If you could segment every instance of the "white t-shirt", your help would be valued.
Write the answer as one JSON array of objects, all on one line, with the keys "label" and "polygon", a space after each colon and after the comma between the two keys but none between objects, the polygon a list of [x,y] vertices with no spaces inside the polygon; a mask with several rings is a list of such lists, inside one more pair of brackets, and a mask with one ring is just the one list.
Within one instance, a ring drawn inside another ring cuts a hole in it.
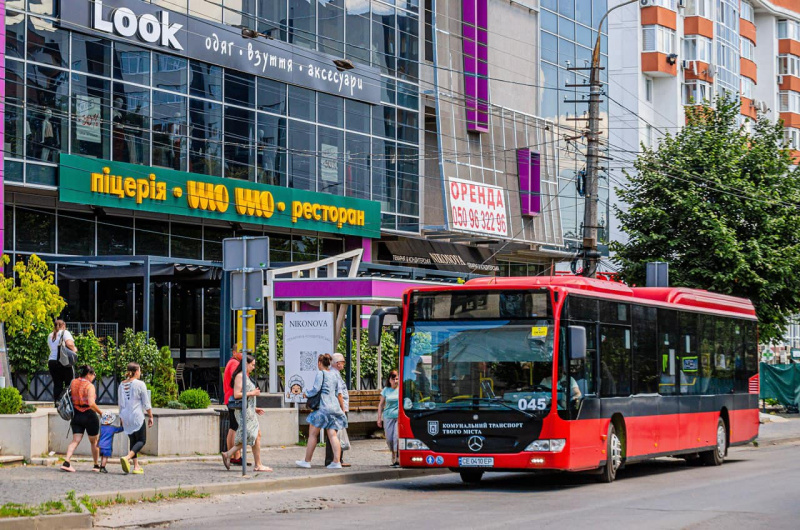
[{"label": "white t-shirt", "polygon": [[123,423],[124,432],[129,435],[134,433],[141,428],[145,417],[145,412],[151,408],[149,396],[145,383],[138,379],[120,384],[118,394],[118,400],[120,417]]},{"label": "white t-shirt", "polygon": [[58,360],[58,347],[61,341],[62,333],[64,336],[65,345],[68,340],[75,340],[71,334],[68,330],[64,330],[57,333],[54,340],[52,332],[48,334],[48,345],[50,349],[50,353],[49,360]]}]

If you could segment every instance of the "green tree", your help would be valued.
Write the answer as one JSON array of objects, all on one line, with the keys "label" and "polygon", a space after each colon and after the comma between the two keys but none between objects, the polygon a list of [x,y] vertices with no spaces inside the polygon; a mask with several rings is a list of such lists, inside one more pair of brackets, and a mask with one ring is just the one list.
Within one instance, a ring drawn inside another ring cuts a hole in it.
[{"label": "green tree", "polygon": [[622,229],[628,236],[627,242],[611,244],[624,279],[630,284],[644,284],[646,261],[664,261],[670,264],[670,284],[749,298],[755,305],[760,324],[760,338],[763,342],[781,339],[790,317],[800,311],[800,172],[792,170],[792,159],[784,140],[782,123],[771,123],[762,116],[753,125],[749,132],[738,124],[740,105],[739,98],[718,97],[716,103],[687,107],[687,125],[674,135],[667,134],[655,149],[644,147],[634,164],[636,173],[627,174],[629,184],[616,190],[627,208],[615,207]]},{"label": "green tree", "polygon": [[[29,257],[28,262],[19,261],[13,266],[17,281],[12,277],[7,278],[0,274],[0,321],[5,323],[6,333],[10,336],[20,333],[28,337],[34,330],[52,330],[53,321],[63,310],[66,304],[54,282],[54,273],[48,269],[47,264],[34,254]],[[2,256],[2,263],[6,265],[9,261],[8,256]]]}]

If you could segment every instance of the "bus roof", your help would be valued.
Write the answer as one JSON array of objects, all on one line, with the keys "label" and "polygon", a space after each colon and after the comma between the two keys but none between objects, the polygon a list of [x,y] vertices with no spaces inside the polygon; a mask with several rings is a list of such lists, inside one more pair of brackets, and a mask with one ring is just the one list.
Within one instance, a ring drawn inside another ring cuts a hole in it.
[{"label": "bus roof", "polygon": [[705,290],[676,287],[630,287],[622,283],[577,276],[538,276],[528,277],[480,278],[469,280],[464,286],[471,287],[514,288],[547,287],[560,287],[570,292],[583,292],[609,296],[624,297],[689,308],[736,313],[746,317],[756,318],[754,305],[747,299],[709,292]]}]

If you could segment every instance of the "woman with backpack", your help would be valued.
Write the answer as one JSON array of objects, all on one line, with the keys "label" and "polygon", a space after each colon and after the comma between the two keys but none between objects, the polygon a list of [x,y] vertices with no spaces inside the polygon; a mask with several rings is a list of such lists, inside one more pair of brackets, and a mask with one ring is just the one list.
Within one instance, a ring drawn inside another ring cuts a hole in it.
[{"label": "woman with backpack", "polygon": [[95,372],[90,366],[86,365],[79,368],[79,377],[72,380],[70,386],[71,398],[74,410],[70,424],[73,434],[73,439],[68,447],[64,462],[60,469],[66,472],[75,472],[74,468],[70,462],[72,456],[85,434],[89,437],[90,447],[94,465],[93,472],[100,472],[98,440],[100,429],[100,422],[99,417],[103,415],[96,403],[96,391],[94,386]]},{"label": "woman with backpack", "polygon": [[73,336],[66,328],[65,322],[59,319],[55,320],[53,333],[48,336],[48,345],[50,349],[50,355],[48,361],[48,367],[53,383],[53,401],[57,404],[61,395],[66,387],[74,379],[74,374],[72,365],[65,365],[60,362],[60,347],[63,345],[74,353],[78,353],[75,345]]}]

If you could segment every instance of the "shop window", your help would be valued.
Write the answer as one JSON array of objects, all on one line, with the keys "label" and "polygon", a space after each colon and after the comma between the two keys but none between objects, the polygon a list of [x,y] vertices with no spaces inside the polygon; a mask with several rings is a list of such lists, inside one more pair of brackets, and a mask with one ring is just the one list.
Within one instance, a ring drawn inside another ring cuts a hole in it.
[{"label": "shop window", "polygon": [[285,83],[262,78],[257,79],[258,92],[257,96],[258,100],[258,109],[276,114],[285,115],[287,110],[287,87]]},{"label": "shop window", "polygon": [[72,33],[71,65],[73,70],[100,76],[111,76],[111,41],[105,39],[83,35],[76,33]]},{"label": "shop window", "polygon": [[187,98],[177,94],[153,90],[152,94],[153,146],[152,165],[183,171],[186,171],[188,145],[188,130],[186,110]]},{"label": "shop window", "polygon": [[317,156],[319,181],[318,191],[339,195],[343,195],[344,145],[344,133],[341,131],[320,126],[318,132]]},{"label": "shop window", "polygon": [[170,55],[154,53],[152,70],[153,76],[152,83],[154,87],[164,90],[168,90],[184,94],[187,90],[188,82],[188,60],[186,59]]},{"label": "shop window", "polygon": [[348,196],[366,199],[370,199],[370,137],[354,134],[348,132],[346,136],[346,149],[344,158],[345,168],[345,194]]},{"label": "shop window", "polygon": [[369,46],[370,38],[370,21],[369,6],[367,2],[345,2],[346,18],[346,26],[347,30],[345,34],[346,43],[345,50],[345,55],[355,63],[370,64],[370,50]]},{"label": "shop window", "polygon": [[208,64],[195,61],[190,61],[190,76],[189,85],[190,95],[197,97],[218,101],[222,100],[222,68]]},{"label": "shop window", "polygon": [[391,139],[395,139],[396,129],[396,122],[395,115],[396,109],[393,107],[377,105],[372,110],[372,118],[373,116],[372,130],[374,135]]},{"label": "shop window", "polygon": [[[21,124],[25,131],[26,154],[28,159],[40,160],[46,162],[57,162],[59,153],[68,149],[67,125],[69,88],[67,72],[30,64],[28,68],[26,87],[28,104],[25,123]],[[91,139],[99,141],[102,137],[100,118],[102,114],[102,97],[95,97],[90,100],[96,104],[91,111],[82,105],[82,114],[75,114],[76,120],[74,129],[82,140]],[[72,97],[86,101],[85,89],[83,94]],[[15,113],[21,109],[12,108]],[[93,80],[102,85],[103,81]],[[75,87],[79,90],[84,87]]]},{"label": "shop window", "polygon": [[95,245],[95,224],[93,216],[77,212],[64,211],[60,211],[58,215],[58,254],[80,255],[84,256],[93,254]]},{"label": "shop window", "polygon": [[191,133],[189,149],[189,172],[215,176],[222,176],[222,133],[223,129],[222,116],[222,105],[198,99],[189,98],[189,129]]},{"label": "shop window", "polygon": [[27,166],[25,181],[30,184],[36,184],[48,186],[56,186],[57,182],[56,167],[52,166],[46,166],[32,163],[28,163]]},{"label": "shop window", "polygon": [[[74,154],[104,159],[110,159],[110,125],[111,120],[110,105],[110,82],[105,80],[78,74],[73,74],[71,91],[73,120],[72,135],[72,153]],[[47,115],[45,110],[45,120]],[[45,129],[45,133],[50,132]]]},{"label": "shop window", "polygon": [[253,180],[255,169],[254,151],[255,137],[255,112],[232,107],[224,107],[225,118],[225,135],[224,139],[225,167],[225,177],[247,180]]},{"label": "shop window", "polygon": [[372,146],[371,164],[372,170],[372,200],[379,201],[383,212],[397,212],[396,186],[396,174],[397,166],[396,159],[397,155],[396,150],[396,143],[378,139],[372,139]]},{"label": "shop window", "polygon": [[288,174],[289,178],[288,187],[316,191],[316,158],[312,155],[317,149],[315,129],[313,125],[290,119],[288,126]]},{"label": "shop window", "polygon": [[129,255],[133,254],[133,240],[132,219],[120,217],[100,216],[97,221],[97,255]]},{"label": "shop window", "polygon": [[318,7],[319,11],[318,18],[319,44],[318,49],[335,57],[343,57],[344,53],[344,12],[343,8],[344,0],[332,0],[326,3],[320,2]]},{"label": "shop window", "polygon": [[143,219],[135,219],[135,255],[169,256],[169,225],[167,222]]},{"label": "shop window", "polygon": [[289,86],[289,117],[310,121],[316,121],[316,100],[314,91],[309,90],[293,86]]},{"label": "shop window", "polygon": [[[5,157],[23,157],[26,136],[32,132],[26,124],[24,109],[24,63],[8,60],[6,64],[4,123]],[[6,171],[5,175],[8,179],[10,175]]]},{"label": "shop window", "polygon": [[[5,48],[6,58],[24,59],[25,55],[25,45],[24,47],[26,29],[25,24],[25,14],[7,10],[5,16],[5,21],[6,39]],[[10,4],[7,2],[5,7],[9,7]]]},{"label": "shop window", "polygon": [[290,237],[270,236],[270,259],[272,264],[279,263],[288,263],[292,261],[291,252],[292,246]]},{"label": "shop window", "polygon": [[123,81],[145,85],[150,85],[151,57],[151,52],[135,46],[119,42],[115,42],[113,52],[113,60],[114,78]]},{"label": "shop window", "polygon": [[171,229],[170,248],[170,255],[175,258],[198,259],[202,259],[202,227],[198,225],[188,225],[172,223]]},{"label": "shop window", "polygon": [[380,69],[383,74],[395,75],[395,30],[396,26],[395,9],[384,4],[376,2],[372,4],[372,65]]},{"label": "shop window", "polygon": [[221,305],[220,288],[216,287],[208,287],[202,289],[203,295],[203,335],[202,348],[220,348],[220,309]]},{"label": "shop window", "polygon": [[328,125],[333,127],[344,128],[344,99],[336,96],[320,93],[318,95],[318,108],[319,124]]},{"label": "shop window", "polygon": [[229,229],[205,226],[203,234],[204,254],[203,259],[213,261],[222,261],[222,243],[223,239],[233,237],[233,232]]},{"label": "shop window", "polygon": [[316,46],[316,17],[317,2],[310,2],[307,0],[289,0],[288,42],[304,47],[314,49]]},{"label": "shop window", "polygon": [[113,137],[112,154],[115,161],[137,164],[150,164],[150,89],[114,82],[113,106],[112,115]]},{"label": "shop window", "polygon": [[[4,172],[4,179],[8,182],[24,182],[24,166],[22,162],[5,159],[3,162]],[[5,234],[9,234],[7,230]],[[4,248],[11,248],[7,246]]]},{"label": "shop window", "polygon": [[286,186],[286,119],[258,112],[257,119],[257,174],[256,182],[281,186]]},{"label": "shop window", "polygon": [[397,123],[398,127],[397,132],[397,139],[403,141],[416,144],[419,140],[419,115],[417,112],[401,109],[397,109]]},{"label": "shop window", "polygon": [[54,211],[48,210],[37,210],[20,206],[16,207],[16,251],[44,254],[55,252],[56,220]]},{"label": "shop window", "polygon": [[255,77],[251,75],[237,72],[230,70],[225,70],[225,102],[229,104],[233,104],[251,108],[255,108]]},{"label": "shop window", "polygon": [[58,27],[51,21],[36,17],[30,16],[28,20],[27,33],[27,59],[55,67],[68,67],[70,63],[69,48],[69,39],[70,33]]},{"label": "shop window", "polygon": [[370,105],[353,100],[345,100],[345,122],[346,128],[350,131],[361,132],[366,134],[370,134]]},{"label": "shop window", "polygon": [[258,0],[258,31],[267,35],[277,40],[287,40],[287,3],[283,0],[279,1],[269,0]]},{"label": "shop window", "polygon": [[292,262],[310,262],[318,259],[318,238],[307,236],[294,236],[292,239]]}]

